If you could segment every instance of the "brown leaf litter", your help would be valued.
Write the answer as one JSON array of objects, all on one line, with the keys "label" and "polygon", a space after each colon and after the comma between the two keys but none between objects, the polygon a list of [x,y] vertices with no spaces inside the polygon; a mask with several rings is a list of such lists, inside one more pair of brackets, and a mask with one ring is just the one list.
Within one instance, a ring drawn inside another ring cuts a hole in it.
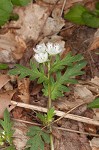
[{"label": "brown leaf litter", "polygon": [[2,35],[1,33],[0,36],[0,62],[8,63],[12,63],[17,61],[17,60],[21,59],[25,51],[26,47],[26,45],[23,39],[18,36],[14,34],[9,31],[9,32],[6,33]]}]

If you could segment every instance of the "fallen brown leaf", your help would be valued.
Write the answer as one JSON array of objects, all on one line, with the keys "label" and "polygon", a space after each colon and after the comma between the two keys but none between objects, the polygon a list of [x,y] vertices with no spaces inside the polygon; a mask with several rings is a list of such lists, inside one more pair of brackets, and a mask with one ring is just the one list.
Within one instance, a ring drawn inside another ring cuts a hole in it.
[{"label": "fallen brown leaf", "polygon": [[7,75],[0,75],[0,90],[9,80],[10,82],[10,77]]},{"label": "fallen brown leaf", "polygon": [[39,5],[35,4],[31,4],[26,7],[16,7],[14,11],[16,13],[19,15],[19,19],[16,21],[14,21],[10,22],[9,26],[17,27],[21,28],[17,30],[14,29],[14,32],[22,37],[26,40],[27,39],[33,39],[34,41],[37,40],[38,37],[40,32],[41,32],[42,25],[43,27],[44,25],[44,24],[48,15],[49,11],[47,7],[42,7]]},{"label": "fallen brown leaf", "polygon": [[15,107],[15,106],[11,104],[11,99],[14,93],[15,93],[14,89],[13,91],[9,91],[2,93],[0,93],[0,118],[3,118],[3,115],[6,108],[7,108],[9,112]]},{"label": "fallen brown leaf", "polygon": [[25,103],[29,103],[30,98],[29,89],[29,85],[30,81],[29,78],[23,78],[25,79],[18,80],[18,89],[19,95],[18,96],[22,102],[23,101]]},{"label": "fallen brown leaf", "polygon": [[92,38],[91,43],[89,48],[90,52],[91,50],[95,50],[95,49],[99,48],[99,30],[98,28],[94,35],[93,40]]},{"label": "fallen brown leaf", "polygon": [[11,62],[15,62],[17,60],[21,59],[23,55],[26,48],[26,45],[22,38],[21,38],[18,36],[14,34],[9,31],[10,32],[5,33],[7,34],[0,35],[0,62],[4,62],[8,63]]},{"label": "fallen brown leaf", "polygon": [[14,126],[13,127],[14,131],[15,131],[13,136],[14,136],[13,142],[16,148],[16,150],[23,150],[25,148],[28,138],[26,135],[28,128],[26,125],[27,124],[16,122],[14,122]]}]

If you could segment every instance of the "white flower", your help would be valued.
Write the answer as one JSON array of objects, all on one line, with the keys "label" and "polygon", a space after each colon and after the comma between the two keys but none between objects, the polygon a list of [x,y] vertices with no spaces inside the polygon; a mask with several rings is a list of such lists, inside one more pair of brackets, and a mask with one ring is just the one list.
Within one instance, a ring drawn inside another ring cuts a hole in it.
[{"label": "white flower", "polygon": [[47,52],[45,53],[36,53],[34,56],[35,60],[39,63],[43,63],[47,61],[48,61],[48,53]]},{"label": "white flower", "polygon": [[45,53],[46,51],[46,46],[43,42],[42,44],[39,44],[35,47],[37,48],[33,48],[34,52],[39,53]]},{"label": "white flower", "polygon": [[60,53],[61,51],[62,53],[62,48],[59,44],[55,43],[57,44],[49,43],[47,43],[47,47],[46,50],[49,54],[50,55],[55,55]]}]

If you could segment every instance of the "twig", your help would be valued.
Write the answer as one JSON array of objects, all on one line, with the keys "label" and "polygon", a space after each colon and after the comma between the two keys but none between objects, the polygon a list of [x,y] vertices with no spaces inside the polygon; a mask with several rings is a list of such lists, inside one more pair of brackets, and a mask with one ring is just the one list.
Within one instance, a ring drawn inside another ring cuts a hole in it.
[{"label": "twig", "polygon": [[[75,130],[65,128],[53,126],[53,129],[63,130],[64,131],[76,133],[87,135],[94,136],[95,137],[99,137],[99,135],[97,134],[90,133],[86,132],[83,132]],[[20,122],[27,124],[39,126],[43,126],[41,124],[27,121],[18,119],[11,118],[13,121]]]},{"label": "twig", "polygon": [[68,0],[64,0],[61,12],[60,16],[62,16],[63,11],[66,4],[66,1]]},{"label": "twig", "polygon": [[[72,114],[69,114],[65,115],[65,112],[61,111],[59,111],[55,110],[55,114],[60,117],[64,115],[64,118],[70,119],[81,122],[89,124],[93,124],[94,125],[99,126],[99,121],[96,121],[96,120],[85,117],[80,116]],[[47,109],[43,107],[32,105],[27,104],[13,101],[11,101],[12,104],[17,106],[29,109],[38,111],[43,112],[47,112]]]},{"label": "twig", "polygon": [[74,110],[80,106],[84,104],[85,103],[82,103],[74,107],[67,112],[62,116],[53,122],[53,123],[57,122],[63,118],[68,114],[72,112]]},{"label": "twig", "polygon": [[76,133],[87,135],[98,137],[99,137],[99,134],[95,134],[86,132],[83,132],[75,130],[65,128],[59,127],[55,127],[54,125],[53,129],[54,128],[65,131]]}]

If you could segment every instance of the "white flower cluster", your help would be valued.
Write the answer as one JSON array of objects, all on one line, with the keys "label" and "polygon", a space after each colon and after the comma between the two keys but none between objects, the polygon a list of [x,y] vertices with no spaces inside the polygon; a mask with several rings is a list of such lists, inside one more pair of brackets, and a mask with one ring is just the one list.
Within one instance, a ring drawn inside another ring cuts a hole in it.
[{"label": "white flower cluster", "polygon": [[58,44],[56,43],[57,44],[51,43],[47,43],[46,46],[43,42],[42,44],[37,45],[35,49],[34,47],[33,50],[34,50],[36,54],[34,56],[35,60],[39,63],[43,63],[47,61],[48,61],[48,56],[50,55],[54,55],[58,54],[62,51],[62,47]]}]

